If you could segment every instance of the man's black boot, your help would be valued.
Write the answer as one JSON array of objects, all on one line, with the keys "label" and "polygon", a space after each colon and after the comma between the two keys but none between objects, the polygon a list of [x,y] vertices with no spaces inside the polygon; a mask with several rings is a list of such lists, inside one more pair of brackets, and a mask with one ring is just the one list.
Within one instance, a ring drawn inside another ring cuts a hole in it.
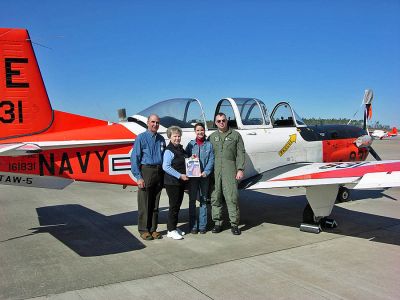
[{"label": "man's black boot", "polygon": [[213,229],[212,228],[212,233],[220,233],[222,231],[222,227],[219,225],[215,225]]},{"label": "man's black boot", "polygon": [[231,231],[233,235],[240,235],[241,233],[240,228],[239,230],[238,226],[235,226],[235,225],[231,227]]}]

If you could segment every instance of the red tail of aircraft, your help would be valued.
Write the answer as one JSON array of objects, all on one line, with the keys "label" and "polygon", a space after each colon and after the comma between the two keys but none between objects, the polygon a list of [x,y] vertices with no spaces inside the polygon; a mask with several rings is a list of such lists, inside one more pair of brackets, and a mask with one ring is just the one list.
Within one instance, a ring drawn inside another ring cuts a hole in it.
[{"label": "red tail of aircraft", "polygon": [[0,179],[1,183],[18,184],[28,186],[42,186],[60,188],[75,180],[89,181],[135,185],[135,181],[130,172],[129,153],[136,135],[121,124],[109,123],[105,121],[81,116],[59,111],[52,109],[42,78],[32,46],[28,32],[21,29],[0,29],[0,45],[1,53],[0,62],[0,154],[2,158],[0,164],[0,171],[5,172]]},{"label": "red tail of aircraft", "polygon": [[386,134],[391,137],[393,136],[397,136],[398,132],[397,128],[395,127],[393,127],[391,131]]}]

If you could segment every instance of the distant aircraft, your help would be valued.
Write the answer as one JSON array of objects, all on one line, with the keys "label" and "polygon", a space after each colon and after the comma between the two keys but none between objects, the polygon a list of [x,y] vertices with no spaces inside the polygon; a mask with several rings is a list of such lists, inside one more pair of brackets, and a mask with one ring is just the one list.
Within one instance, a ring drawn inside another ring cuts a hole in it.
[{"label": "distant aircraft", "polygon": [[383,130],[374,130],[371,134],[372,137],[379,139],[389,138],[392,137],[397,136],[398,132],[397,128],[395,127],[393,127],[391,131],[388,132]]},{"label": "distant aircraft", "polygon": [[[0,29],[0,75],[0,184],[63,189],[75,180],[126,185],[136,185],[136,180],[130,171],[130,153],[137,134],[146,131],[147,116],[153,113],[160,115],[160,133],[166,136],[166,129],[173,124],[183,128],[183,145],[194,137],[193,125],[200,121],[206,124],[207,133],[217,129],[208,127],[202,105],[197,99],[188,98],[172,99],[158,103],[118,124],[59,111],[52,109],[39,69],[28,32],[21,29]],[[354,126],[307,126],[291,107],[289,103],[284,101],[277,104],[270,115],[263,101],[253,98],[224,98],[217,103],[215,114],[222,112],[226,114],[230,125],[242,135],[247,151],[245,178],[240,184],[241,188],[305,187],[308,202],[303,215],[303,221],[316,226],[327,223],[326,217],[330,215],[337,197],[344,199],[349,196],[345,185],[360,189],[400,186],[400,161],[386,161],[364,162],[369,152],[379,159],[371,147],[372,140],[365,130]]]}]

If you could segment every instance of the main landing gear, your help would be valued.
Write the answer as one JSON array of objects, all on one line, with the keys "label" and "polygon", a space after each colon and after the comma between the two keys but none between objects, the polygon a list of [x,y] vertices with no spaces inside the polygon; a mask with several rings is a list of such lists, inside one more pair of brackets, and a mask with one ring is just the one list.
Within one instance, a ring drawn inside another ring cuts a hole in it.
[{"label": "main landing gear", "polygon": [[322,228],[336,228],[337,226],[337,222],[333,219],[326,217],[316,217],[310,205],[311,204],[307,204],[303,211],[303,223],[301,223],[300,228],[301,232],[302,231],[314,233],[320,233],[322,230]]},{"label": "main landing gear", "polygon": [[340,186],[339,189],[338,194],[336,200],[337,204],[338,203],[346,202],[350,200],[350,193],[349,189],[343,186]]}]

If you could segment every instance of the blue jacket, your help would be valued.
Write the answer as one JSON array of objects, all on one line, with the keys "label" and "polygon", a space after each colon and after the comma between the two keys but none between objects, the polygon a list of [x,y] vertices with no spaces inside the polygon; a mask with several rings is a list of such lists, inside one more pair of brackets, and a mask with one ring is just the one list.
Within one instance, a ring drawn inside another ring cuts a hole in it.
[{"label": "blue jacket", "polygon": [[207,140],[205,140],[203,144],[199,147],[199,146],[194,139],[187,144],[186,151],[190,158],[193,154],[197,155],[199,158],[201,169],[201,171],[206,173],[207,176],[209,176],[213,170],[214,164],[214,153],[212,144]]},{"label": "blue jacket", "polygon": [[141,169],[141,165],[161,165],[163,155],[166,145],[164,137],[157,133],[154,140],[154,134],[147,130],[137,136],[135,141],[131,155],[131,170],[133,174],[138,180],[142,178]]}]

